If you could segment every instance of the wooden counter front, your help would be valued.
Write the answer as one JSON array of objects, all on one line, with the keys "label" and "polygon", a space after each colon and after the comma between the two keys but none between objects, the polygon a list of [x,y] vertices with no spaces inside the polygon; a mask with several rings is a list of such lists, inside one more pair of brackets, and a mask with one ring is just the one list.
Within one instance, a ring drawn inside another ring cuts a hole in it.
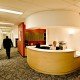
[{"label": "wooden counter front", "polygon": [[50,50],[46,51],[48,50],[37,49],[39,50],[35,49],[29,47],[26,49],[27,53],[27,61],[30,67],[39,72],[47,74],[58,75],[67,74],[72,72],[80,67],[80,57],[78,58],[74,58],[74,55],[75,51],[68,51],[58,50],[60,51],[56,50],[57,51],[53,50]]}]

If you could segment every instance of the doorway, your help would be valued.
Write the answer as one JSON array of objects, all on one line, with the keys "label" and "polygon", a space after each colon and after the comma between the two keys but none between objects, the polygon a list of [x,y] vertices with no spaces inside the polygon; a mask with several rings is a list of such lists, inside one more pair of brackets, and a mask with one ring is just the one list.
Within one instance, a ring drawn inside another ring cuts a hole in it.
[{"label": "doorway", "polygon": [[15,41],[15,47],[17,47],[18,38],[16,38]]}]

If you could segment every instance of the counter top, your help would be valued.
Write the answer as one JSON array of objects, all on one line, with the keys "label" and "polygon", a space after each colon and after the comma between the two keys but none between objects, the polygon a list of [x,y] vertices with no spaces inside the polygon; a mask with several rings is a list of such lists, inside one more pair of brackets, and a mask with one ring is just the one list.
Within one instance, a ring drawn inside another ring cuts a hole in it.
[{"label": "counter top", "polygon": [[76,51],[74,55],[74,57],[80,57],[80,51]]},{"label": "counter top", "polygon": [[38,51],[49,52],[72,52],[76,50],[69,49],[61,50],[57,50],[45,49],[40,49],[35,47],[37,46],[25,46],[29,49]]}]

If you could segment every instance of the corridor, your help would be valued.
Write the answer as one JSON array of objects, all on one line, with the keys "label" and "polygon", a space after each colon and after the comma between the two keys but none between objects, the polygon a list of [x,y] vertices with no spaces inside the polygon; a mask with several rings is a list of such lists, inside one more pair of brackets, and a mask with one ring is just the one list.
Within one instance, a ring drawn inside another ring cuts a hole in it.
[{"label": "corridor", "polygon": [[39,73],[30,68],[26,62],[26,58],[21,57],[21,56],[18,52],[16,48],[12,48],[11,51],[11,59],[7,59],[6,56],[4,48],[3,50],[0,50],[0,80],[80,80],[80,70],[77,70],[77,71],[67,75],[63,75],[59,76],[55,75],[56,76],[50,75]]}]

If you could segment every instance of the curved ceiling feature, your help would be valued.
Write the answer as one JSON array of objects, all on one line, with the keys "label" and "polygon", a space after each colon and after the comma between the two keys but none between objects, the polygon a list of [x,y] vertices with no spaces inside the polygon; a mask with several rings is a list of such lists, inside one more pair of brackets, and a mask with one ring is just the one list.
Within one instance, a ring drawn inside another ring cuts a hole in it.
[{"label": "curved ceiling feature", "polygon": [[48,27],[53,26],[80,26],[80,15],[77,13],[73,11],[67,10],[50,10],[52,11],[48,10],[50,11],[46,11],[35,13],[31,15],[26,19],[26,23],[28,27],[26,28],[41,26],[50,26]]}]

